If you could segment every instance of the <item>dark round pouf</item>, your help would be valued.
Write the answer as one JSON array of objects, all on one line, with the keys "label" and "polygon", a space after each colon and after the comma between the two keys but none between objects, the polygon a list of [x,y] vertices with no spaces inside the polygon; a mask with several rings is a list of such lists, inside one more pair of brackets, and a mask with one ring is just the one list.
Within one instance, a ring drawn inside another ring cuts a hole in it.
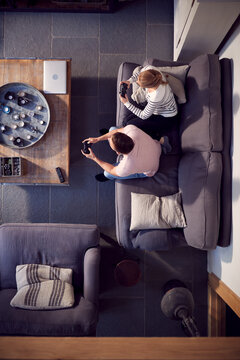
[{"label": "dark round pouf", "polygon": [[114,272],[115,278],[118,283],[123,286],[131,286],[135,285],[139,281],[141,274],[141,272],[139,266],[137,262],[132,260],[123,260],[117,264]]}]

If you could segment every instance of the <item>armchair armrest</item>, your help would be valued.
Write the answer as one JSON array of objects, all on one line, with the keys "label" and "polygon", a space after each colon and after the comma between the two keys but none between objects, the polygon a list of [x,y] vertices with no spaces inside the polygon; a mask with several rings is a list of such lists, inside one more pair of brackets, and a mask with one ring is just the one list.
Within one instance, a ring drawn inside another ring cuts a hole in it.
[{"label": "armchair armrest", "polygon": [[100,248],[98,247],[92,247],[94,248],[89,248],[86,252],[84,258],[84,279],[83,292],[84,298],[88,300],[96,305],[98,304],[99,286],[99,274],[100,252]]}]

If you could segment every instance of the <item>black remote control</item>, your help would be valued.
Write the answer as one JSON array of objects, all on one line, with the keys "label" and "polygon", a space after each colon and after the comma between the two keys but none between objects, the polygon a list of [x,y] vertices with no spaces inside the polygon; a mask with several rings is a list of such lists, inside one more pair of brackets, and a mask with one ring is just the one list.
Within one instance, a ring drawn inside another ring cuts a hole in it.
[{"label": "black remote control", "polygon": [[119,92],[122,97],[125,97],[125,95],[127,91],[128,85],[125,83],[121,83],[120,86],[120,91]]},{"label": "black remote control", "polygon": [[87,142],[86,140],[83,144],[83,151],[85,154],[89,154],[90,153],[89,148],[91,148],[92,144]]},{"label": "black remote control", "polygon": [[63,183],[65,180],[61,170],[60,167],[57,167],[56,170],[60,183]]}]

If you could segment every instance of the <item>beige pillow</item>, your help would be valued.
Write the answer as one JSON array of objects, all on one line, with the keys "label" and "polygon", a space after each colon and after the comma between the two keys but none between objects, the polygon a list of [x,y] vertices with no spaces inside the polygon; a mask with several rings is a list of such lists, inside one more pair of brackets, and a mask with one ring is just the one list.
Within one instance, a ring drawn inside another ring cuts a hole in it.
[{"label": "beige pillow", "polygon": [[16,271],[17,293],[9,304],[13,307],[17,307],[25,309],[40,310],[48,309],[48,310],[65,308],[73,306],[74,302],[74,290],[72,284],[72,269],[55,267],[37,264],[25,264],[16,266]]},{"label": "beige pillow", "polygon": [[158,197],[154,195],[146,194],[131,193],[131,218],[130,231],[135,230],[156,229],[182,228],[186,227],[186,223],[185,218],[181,204],[181,193],[177,193],[172,195],[162,197]]},{"label": "beige pillow", "polygon": [[64,268],[54,267],[48,265],[34,264],[23,264],[16,267],[16,277],[17,289],[19,290],[21,287],[32,284],[36,282],[43,282],[47,280],[60,280],[72,284],[72,269],[68,268]]},{"label": "beige pillow", "polygon": [[177,99],[178,104],[182,104],[186,103],[186,99],[185,90],[182,81],[175,77],[170,74],[163,72],[164,76],[165,75],[167,81],[168,81],[170,88],[171,86],[172,91],[176,97]]},{"label": "beige pillow", "polygon": [[183,65],[181,66],[173,66],[157,67],[153,67],[157,70],[161,72],[163,72],[171,75],[182,81],[183,85],[185,85],[186,76],[188,71],[190,67],[189,65]]},{"label": "beige pillow", "polygon": [[46,281],[24,286],[19,290],[13,298],[10,303],[11,306],[25,309],[36,310],[47,310],[60,309],[65,308],[72,307],[74,303],[74,293],[73,286],[66,282],[59,280],[46,280]]}]

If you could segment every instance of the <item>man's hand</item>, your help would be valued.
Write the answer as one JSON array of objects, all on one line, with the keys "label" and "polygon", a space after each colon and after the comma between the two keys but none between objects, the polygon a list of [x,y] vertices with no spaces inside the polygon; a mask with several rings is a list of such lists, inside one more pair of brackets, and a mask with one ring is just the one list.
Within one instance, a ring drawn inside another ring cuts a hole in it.
[{"label": "man's hand", "polygon": [[87,149],[89,150],[89,153],[87,154],[82,151],[84,150],[81,150],[82,154],[86,157],[90,159],[95,161],[96,159],[96,157],[91,148]]},{"label": "man's hand", "polygon": [[98,142],[99,142],[99,138],[97,137],[92,137],[88,138],[82,141],[82,143],[86,142],[94,144]]},{"label": "man's hand", "polygon": [[126,94],[125,97],[121,97],[123,96],[119,95],[120,101],[124,104],[129,101],[128,97]]}]

